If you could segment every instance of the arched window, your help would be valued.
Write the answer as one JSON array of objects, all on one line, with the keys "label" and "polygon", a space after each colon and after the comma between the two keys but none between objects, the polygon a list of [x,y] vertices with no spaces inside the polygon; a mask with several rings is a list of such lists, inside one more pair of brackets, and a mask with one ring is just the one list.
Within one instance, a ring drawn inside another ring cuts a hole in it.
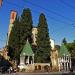
[{"label": "arched window", "polygon": [[41,65],[38,65],[38,70],[41,70]]},{"label": "arched window", "polygon": [[28,63],[27,61],[28,57],[29,56],[25,56],[25,60],[24,61],[27,66]]},{"label": "arched window", "polygon": [[37,66],[35,66],[35,70],[37,70]]},{"label": "arched window", "polygon": [[32,60],[33,60],[31,55],[29,58],[29,64],[32,64]]}]

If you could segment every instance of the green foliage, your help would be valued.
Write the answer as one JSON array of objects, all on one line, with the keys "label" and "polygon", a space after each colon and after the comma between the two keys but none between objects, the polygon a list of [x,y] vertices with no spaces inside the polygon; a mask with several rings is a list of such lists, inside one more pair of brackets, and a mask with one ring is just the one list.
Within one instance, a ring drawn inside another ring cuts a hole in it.
[{"label": "green foliage", "polygon": [[10,34],[9,40],[8,43],[9,48],[8,46],[9,51],[10,55],[9,53],[10,57],[15,58],[17,53],[19,52],[20,46],[19,42],[20,38],[19,34],[20,30],[19,32],[20,26],[19,19],[16,15],[16,18],[13,25],[12,30]]},{"label": "green foliage", "polygon": [[26,70],[24,67],[21,71],[21,72],[25,72]]},{"label": "green foliage", "polygon": [[37,39],[37,49],[38,49],[36,53],[36,58],[37,56],[36,62],[44,62],[42,63],[46,62],[50,62],[50,51],[51,49],[50,44],[50,40],[48,31],[48,27],[45,16],[42,12],[42,14],[40,14],[38,26],[38,30]]},{"label": "green foliage", "polygon": [[72,43],[68,43],[67,46],[68,49],[71,55],[72,64],[72,68],[74,68],[75,66],[75,39]]},{"label": "green foliage", "polygon": [[[13,58],[18,58],[21,51],[21,50],[25,44],[27,39],[28,39],[31,45],[32,41],[32,37],[31,39],[32,33],[33,24],[32,17],[30,9],[26,8],[28,9],[24,9],[21,15],[21,17],[16,17],[15,22],[14,22],[12,30],[10,34],[8,45],[10,49],[9,50],[9,55]],[[38,30],[37,39],[37,47],[35,47],[33,48],[38,50],[34,51],[35,52],[35,56],[36,62],[50,62],[50,51],[51,49],[50,44],[50,40],[48,31],[48,27],[45,16],[44,14],[41,14],[39,18],[38,28],[37,26]]]},{"label": "green foliage", "polygon": [[29,8],[25,9],[24,9],[22,13],[20,21],[21,25],[21,29],[20,33],[22,37],[21,36],[21,41],[20,42],[24,45],[27,39],[28,39],[31,44],[32,42],[32,37],[31,39],[32,33],[32,29],[33,25],[32,27],[33,22],[32,21],[32,17],[31,12]]},{"label": "green foliage", "polygon": [[71,56],[74,60],[75,58],[75,41],[71,42],[73,43],[69,43],[68,42],[67,47],[69,50],[71,54]]},{"label": "green foliage", "polygon": [[55,45],[55,47],[59,52],[60,48],[60,45]]},{"label": "green foliage", "polygon": [[21,17],[16,17],[15,22],[13,24],[12,31],[11,31],[8,43],[8,46],[12,48],[13,49],[13,53],[11,49],[9,52],[11,53],[8,55],[13,55],[11,57],[15,58],[19,57],[19,55],[21,51],[21,50],[25,44],[27,39],[28,39],[31,44],[32,40],[31,38],[32,32],[32,26],[33,28],[32,24],[33,22],[32,21],[32,17],[30,9],[26,8],[28,9],[24,9],[21,15]]},{"label": "green foliage", "polygon": [[66,38],[64,38],[62,42],[62,43],[66,45],[67,43]]}]

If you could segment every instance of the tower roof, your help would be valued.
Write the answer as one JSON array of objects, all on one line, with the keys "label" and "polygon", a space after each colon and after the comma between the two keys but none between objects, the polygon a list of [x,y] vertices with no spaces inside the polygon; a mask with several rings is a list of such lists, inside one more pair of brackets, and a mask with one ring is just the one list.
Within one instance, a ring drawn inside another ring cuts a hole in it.
[{"label": "tower roof", "polygon": [[28,39],[26,43],[24,46],[20,55],[20,56],[29,55],[27,56],[32,56],[34,54],[30,45]]},{"label": "tower roof", "polygon": [[71,55],[70,54],[68,50],[64,44],[62,44],[60,48],[59,54],[59,58],[61,56],[67,55]]}]

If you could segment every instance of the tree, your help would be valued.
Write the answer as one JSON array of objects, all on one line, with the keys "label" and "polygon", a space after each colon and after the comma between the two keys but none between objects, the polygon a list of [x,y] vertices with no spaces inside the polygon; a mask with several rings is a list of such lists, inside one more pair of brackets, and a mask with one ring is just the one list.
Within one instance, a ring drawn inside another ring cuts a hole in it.
[{"label": "tree", "polygon": [[12,59],[16,57],[20,49],[20,33],[19,35],[20,31],[20,26],[19,17],[17,15],[16,18],[13,24],[12,30],[10,34],[10,36],[8,42],[8,46],[9,56],[13,58]]},{"label": "tree", "polygon": [[21,15],[20,24],[21,22],[21,28],[20,33],[22,37],[21,36],[21,41],[20,41],[22,45],[24,45],[27,39],[28,39],[31,44],[32,42],[32,37],[31,39],[32,33],[32,26],[33,28],[32,24],[33,24],[31,12],[29,8],[25,9],[24,9]]},{"label": "tree", "polygon": [[23,47],[26,42],[27,38],[31,44],[32,42],[32,37],[31,39],[32,33],[32,26],[33,28],[32,24],[33,22],[32,21],[32,17],[31,12],[29,8],[25,9],[24,9],[21,15],[21,19],[20,17],[16,17],[15,22],[14,20],[12,31],[11,31],[8,43],[10,51],[9,49],[9,55],[11,55],[11,57],[16,58],[18,58],[21,51]]},{"label": "tree", "polygon": [[50,62],[50,51],[51,49],[50,44],[50,40],[48,30],[48,25],[46,21],[45,15],[42,13],[41,12],[39,19],[38,28],[37,41],[37,49],[38,49],[36,53],[36,59],[37,57],[36,62],[46,63],[44,62]]},{"label": "tree", "polygon": [[68,49],[71,54],[71,57],[75,59],[75,41],[71,42],[73,43],[68,43],[67,46]]},{"label": "tree", "polygon": [[64,38],[62,42],[62,43],[66,45],[67,43],[66,38]]},{"label": "tree", "polygon": [[60,45],[55,45],[55,47],[59,52],[60,48]]},{"label": "tree", "polygon": [[68,49],[71,55],[72,65],[73,69],[75,66],[75,39],[72,43],[68,43],[67,46]]}]

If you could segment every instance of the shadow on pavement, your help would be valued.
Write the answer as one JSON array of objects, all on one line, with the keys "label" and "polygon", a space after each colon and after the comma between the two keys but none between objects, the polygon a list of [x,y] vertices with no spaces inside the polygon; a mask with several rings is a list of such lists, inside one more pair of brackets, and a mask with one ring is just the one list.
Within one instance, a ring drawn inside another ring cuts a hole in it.
[{"label": "shadow on pavement", "polygon": [[67,73],[61,75],[75,75],[75,73],[71,72]]}]

